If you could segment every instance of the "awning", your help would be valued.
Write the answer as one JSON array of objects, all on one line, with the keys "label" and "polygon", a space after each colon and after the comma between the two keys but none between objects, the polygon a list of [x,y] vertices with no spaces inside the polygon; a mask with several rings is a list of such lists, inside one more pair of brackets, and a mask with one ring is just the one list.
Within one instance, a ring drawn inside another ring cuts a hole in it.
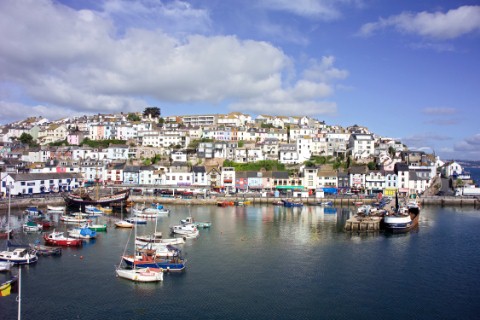
[{"label": "awning", "polygon": [[294,189],[303,190],[304,188],[304,186],[277,186],[274,188],[279,189]]}]

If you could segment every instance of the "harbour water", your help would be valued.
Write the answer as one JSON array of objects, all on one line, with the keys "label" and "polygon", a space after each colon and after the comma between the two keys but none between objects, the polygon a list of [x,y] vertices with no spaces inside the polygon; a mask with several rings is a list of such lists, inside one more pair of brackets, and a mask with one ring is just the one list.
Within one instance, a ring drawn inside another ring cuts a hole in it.
[{"label": "harbour water", "polygon": [[[114,217],[104,218],[110,229],[79,249],[65,248],[61,257],[41,257],[36,265],[22,267],[22,319],[166,319],[179,317],[183,319],[414,319],[477,319],[480,312],[480,275],[478,271],[480,263],[480,211],[471,207],[423,207],[418,230],[407,234],[393,235],[380,233],[356,234],[343,232],[344,223],[352,213],[353,208],[327,208],[317,207],[287,208],[271,206],[220,207],[208,206],[173,206],[170,216],[158,219],[158,230],[169,238],[169,227],[190,214],[199,221],[212,221],[212,229],[202,229],[199,237],[180,246],[187,261],[187,270],[179,274],[165,274],[164,282],[155,284],[137,284],[115,277],[114,267],[119,261],[129,237],[134,237],[130,230],[113,228]],[[0,319],[17,319],[16,293],[0,299]],[[20,234],[15,240],[29,243],[40,238],[39,234]],[[145,226],[139,226],[138,233],[153,231],[154,223],[150,222]],[[16,215],[12,220],[17,228],[22,222]],[[56,229],[67,230],[60,222]]]}]

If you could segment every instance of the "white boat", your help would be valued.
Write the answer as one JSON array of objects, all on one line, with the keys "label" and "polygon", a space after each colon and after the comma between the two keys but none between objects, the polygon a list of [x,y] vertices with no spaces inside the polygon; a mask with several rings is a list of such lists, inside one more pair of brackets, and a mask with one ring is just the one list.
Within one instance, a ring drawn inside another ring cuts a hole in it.
[{"label": "white boat", "polygon": [[77,224],[86,223],[87,221],[87,219],[83,217],[78,215],[74,216],[70,215],[61,215],[59,219],[65,223],[70,224]]},{"label": "white boat", "polygon": [[130,218],[126,218],[125,221],[135,224],[146,224],[147,222],[147,220],[143,218],[139,217],[128,217]]},{"label": "white boat", "polygon": [[115,226],[119,228],[133,228],[134,224],[126,221],[124,220],[120,220],[115,222]]},{"label": "white boat", "polygon": [[30,264],[34,263],[38,261],[38,256],[36,255],[36,251],[29,248],[18,248],[12,251],[4,251],[0,252],[0,261],[9,261],[17,265],[18,264]]},{"label": "white boat", "polygon": [[211,227],[211,222],[203,222],[195,221],[192,216],[191,218],[190,216],[186,218],[179,221],[183,224],[193,224],[198,228],[207,228]]},{"label": "white boat", "polygon": [[27,221],[29,222],[24,223],[22,227],[23,231],[26,232],[37,232],[42,231],[43,227],[41,224],[38,224],[32,221]]},{"label": "white boat", "polygon": [[136,282],[156,282],[163,281],[163,270],[160,268],[150,268],[149,267],[145,268],[121,269],[120,268],[115,271],[118,277],[130,280]]},{"label": "white boat", "polygon": [[133,208],[132,207],[132,212],[135,216],[145,218],[154,218],[167,215],[170,213],[170,210],[164,208],[162,205],[158,204],[152,203],[151,207]]},{"label": "white boat", "polygon": [[177,248],[176,248],[169,244],[169,245],[162,244],[156,243],[149,243],[143,246],[136,246],[137,252],[150,252],[150,254],[152,254],[156,257],[166,258],[175,257],[179,256],[180,252],[181,251]]},{"label": "white boat", "polygon": [[171,232],[175,234],[179,234],[190,238],[195,237],[199,235],[199,232],[197,228],[194,224],[182,224],[184,225],[179,225],[171,226],[170,228]]},{"label": "white boat", "polygon": [[7,271],[9,271],[14,264],[13,262],[9,261],[0,261],[0,272]]},{"label": "white boat", "polygon": [[85,212],[88,216],[89,217],[96,217],[101,216],[103,215],[103,211],[96,207],[92,205],[88,205],[86,206],[85,207]]},{"label": "white boat", "polygon": [[[116,273],[117,277],[127,279],[136,282],[156,282],[163,281],[163,269],[159,268],[152,268],[148,267],[144,268],[137,268],[134,263],[132,268],[122,267],[123,257],[120,265],[116,269]],[[135,229],[135,237],[136,235],[136,228]],[[135,244],[134,249],[135,251]]]},{"label": "white boat", "polygon": [[176,237],[178,238],[172,238],[164,239],[166,238],[159,239],[155,242],[149,242],[140,240],[136,240],[135,243],[138,246],[152,245],[152,247],[155,247],[156,244],[161,245],[171,245],[184,244],[185,242],[185,238],[181,237]]},{"label": "white boat", "polygon": [[47,205],[47,211],[51,213],[64,213],[65,211],[65,207],[63,206],[53,206]]},{"label": "white boat", "polygon": [[142,235],[136,236],[136,240],[145,241],[143,242],[151,243],[160,242],[162,239],[162,232],[155,232],[152,234]]},{"label": "white boat", "polygon": [[68,235],[73,238],[80,239],[86,239],[84,240],[94,239],[97,237],[97,233],[86,226],[82,226],[84,227],[78,227],[71,229],[68,231]]}]

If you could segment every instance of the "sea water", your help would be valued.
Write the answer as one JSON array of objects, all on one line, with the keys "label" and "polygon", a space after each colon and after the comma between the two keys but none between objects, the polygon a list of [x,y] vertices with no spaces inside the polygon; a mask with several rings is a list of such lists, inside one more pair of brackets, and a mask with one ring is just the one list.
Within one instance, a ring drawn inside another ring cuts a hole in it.
[{"label": "sea water", "polygon": [[[134,234],[130,229],[114,229],[114,217],[98,218],[109,225],[109,230],[80,248],[64,248],[61,257],[41,257],[36,265],[22,267],[22,298],[21,312],[24,319],[299,319],[477,319],[480,312],[480,249],[480,211],[472,207],[424,207],[422,211],[418,229],[406,234],[395,235],[380,233],[359,234],[343,232],[345,221],[354,213],[354,208],[327,208],[311,206],[288,208],[264,205],[240,207],[188,206],[172,206],[170,216],[158,219],[158,231],[169,237],[169,227],[190,215],[199,221],[212,221],[211,229],[201,229],[199,237],[179,246],[187,262],[186,272],[165,274],[163,283],[138,284],[115,277],[115,268],[125,250],[130,251]],[[14,294],[0,299],[0,319],[17,319],[18,306]],[[15,237],[17,242],[34,242],[41,234],[20,234]],[[154,231],[155,222],[151,221],[145,226],[139,226],[137,232],[142,234]],[[19,215],[12,219],[15,226],[20,227],[23,218]],[[58,221],[57,230],[68,230],[67,226]]]}]

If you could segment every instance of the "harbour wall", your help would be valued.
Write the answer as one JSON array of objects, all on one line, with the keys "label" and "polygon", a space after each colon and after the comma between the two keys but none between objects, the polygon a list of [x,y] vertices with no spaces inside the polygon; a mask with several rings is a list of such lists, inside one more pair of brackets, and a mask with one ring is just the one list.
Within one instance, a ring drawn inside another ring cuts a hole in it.
[{"label": "harbour wall", "polygon": [[[133,195],[128,199],[138,203],[156,203],[178,205],[217,205],[218,202],[227,201],[248,201],[253,205],[263,205],[272,204],[286,198],[264,197],[230,197],[214,196],[205,198],[201,197],[195,198],[164,197],[144,195]],[[472,206],[476,208],[480,208],[480,198],[468,197],[441,197],[436,196],[432,197],[422,197],[417,200],[423,206],[433,205],[436,206]],[[24,208],[30,206],[46,207],[48,205],[63,205],[64,201],[62,197],[56,196],[51,196],[47,197],[24,197],[11,199],[11,209]],[[354,206],[361,201],[364,204],[372,204],[377,200],[375,199],[356,197],[334,197],[318,198],[311,197],[307,198],[300,198],[305,205],[314,205],[320,202],[325,202],[332,201],[335,206],[345,207]],[[8,200],[3,198],[0,202],[0,210],[7,210],[8,206]]]}]

